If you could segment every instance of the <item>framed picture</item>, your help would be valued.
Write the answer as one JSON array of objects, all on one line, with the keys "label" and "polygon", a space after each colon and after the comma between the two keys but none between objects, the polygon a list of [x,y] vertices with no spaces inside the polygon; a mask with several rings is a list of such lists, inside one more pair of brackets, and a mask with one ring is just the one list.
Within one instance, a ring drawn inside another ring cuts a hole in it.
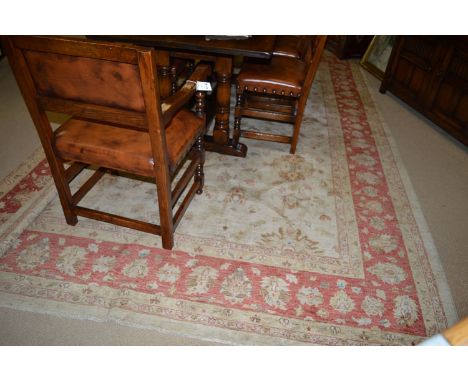
[{"label": "framed picture", "polygon": [[395,40],[395,36],[374,36],[362,59],[360,63],[364,68],[381,80],[383,79],[386,68],[393,46]]}]

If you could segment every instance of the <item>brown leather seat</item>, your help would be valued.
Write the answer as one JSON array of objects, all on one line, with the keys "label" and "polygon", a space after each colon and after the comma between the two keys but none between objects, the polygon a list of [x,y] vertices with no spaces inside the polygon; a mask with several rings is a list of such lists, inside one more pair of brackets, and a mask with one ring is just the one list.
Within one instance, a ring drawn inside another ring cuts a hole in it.
[{"label": "brown leather seat", "polygon": [[[290,153],[295,153],[299,135],[304,109],[325,44],[326,36],[308,36],[300,41],[306,41],[305,52],[303,59],[289,57],[282,55],[274,55],[269,64],[247,62],[242,68],[237,78],[237,94],[233,138],[234,145],[238,142],[240,136],[252,139],[264,140],[290,144]],[[241,129],[241,121],[242,117],[258,118],[294,124],[292,136],[266,133]]]},{"label": "brown leather seat", "polygon": [[[8,58],[43,145],[67,223],[73,225],[78,224],[78,215],[162,236],[162,247],[172,249],[174,242],[174,232],[193,197],[202,192],[204,183],[203,165],[204,161],[203,139],[206,123],[204,108],[204,94],[196,91],[195,82],[205,80],[212,73],[208,65],[198,65],[187,82],[178,91],[161,102],[156,63],[158,55],[153,49],[122,44],[98,42],[66,37],[44,37],[18,36],[3,39]],[[155,183],[160,224],[145,222],[80,205],[81,200],[106,173],[108,168],[148,177]],[[69,183],[88,165],[95,165],[98,169],[72,194]],[[46,111],[64,113],[72,117],[53,132]],[[73,162],[65,169],[65,161]],[[195,111],[191,110],[195,96]]]},{"label": "brown leather seat", "polygon": [[[117,127],[110,125],[72,118],[62,125],[55,133],[55,147],[62,159],[76,161],[93,165],[98,165],[113,169],[150,177],[154,177],[154,163],[151,144],[146,132],[130,129]],[[198,137],[203,133],[204,127],[203,119],[199,118],[188,110],[182,109],[172,119],[166,127],[166,139],[168,150],[169,167],[171,172],[174,170],[192,147]]]},{"label": "brown leather seat", "polygon": [[255,63],[247,62],[243,67],[237,78],[237,85],[247,91],[251,91],[294,96],[299,97],[302,91],[302,87],[306,76],[307,67],[305,63],[299,60],[288,57],[277,56],[272,58],[270,64]]}]

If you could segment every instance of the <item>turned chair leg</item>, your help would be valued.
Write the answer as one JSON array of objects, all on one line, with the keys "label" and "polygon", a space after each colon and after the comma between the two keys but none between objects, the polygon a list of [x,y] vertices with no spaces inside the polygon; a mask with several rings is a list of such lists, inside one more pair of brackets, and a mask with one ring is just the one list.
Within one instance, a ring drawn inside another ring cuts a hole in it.
[{"label": "turned chair leg", "polygon": [[[199,186],[196,192],[198,194],[202,194],[204,185],[204,173],[203,169],[205,161],[205,150],[204,145],[203,134],[196,139],[195,147],[194,147],[200,157],[199,162],[195,171],[194,177],[194,181],[199,184]],[[196,114],[206,120],[205,99],[205,92],[197,92],[195,95],[196,103],[195,108]]]},{"label": "turned chair leg", "polygon": [[235,147],[238,144],[241,132],[241,127],[242,105],[242,91],[238,90],[237,97],[236,95],[235,115],[233,131],[233,143]]},{"label": "turned chair leg", "polygon": [[290,150],[290,154],[295,154],[300,132],[303,116],[303,114],[302,109],[297,115],[295,119],[293,133]]},{"label": "turned chair leg", "polygon": [[196,192],[197,194],[201,194],[203,193],[204,181],[204,171],[203,169],[205,161],[205,153],[203,137],[201,136],[199,137],[198,137],[195,145],[195,149],[199,152],[200,160],[195,172],[194,179],[199,185],[199,186]]},{"label": "turned chair leg", "polygon": [[175,94],[177,91],[177,69],[175,65],[174,65],[170,67],[170,72],[171,90],[171,94]]}]

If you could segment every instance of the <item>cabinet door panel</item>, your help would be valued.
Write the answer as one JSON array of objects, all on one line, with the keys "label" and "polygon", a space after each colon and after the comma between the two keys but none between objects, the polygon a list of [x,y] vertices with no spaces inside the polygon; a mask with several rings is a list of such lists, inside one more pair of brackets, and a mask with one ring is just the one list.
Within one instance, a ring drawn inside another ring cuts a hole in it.
[{"label": "cabinet door panel", "polygon": [[431,111],[438,114],[443,115],[448,119],[452,119],[454,123],[463,124],[468,124],[468,93],[461,90],[448,83],[442,83],[434,101]]},{"label": "cabinet door panel", "polygon": [[468,146],[468,36],[398,36],[380,90],[384,93],[387,89],[437,124],[463,143]]},{"label": "cabinet door panel", "polygon": [[393,77],[394,79],[392,85],[402,97],[414,104],[423,104],[432,78],[433,68],[437,60],[438,50],[438,39],[430,36],[404,36],[398,60],[394,68]]},{"label": "cabinet door panel", "polygon": [[436,75],[438,79],[434,85],[433,95],[431,102],[430,112],[434,114],[437,118],[443,120],[447,125],[447,127],[468,140],[468,52],[461,50],[459,46],[454,46],[447,55],[441,68]]},{"label": "cabinet door panel", "polygon": [[459,122],[460,120],[460,124],[465,131],[465,133],[468,138],[468,94],[464,93],[460,98],[459,102],[458,102],[454,112],[454,116]]},{"label": "cabinet door panel", "polygon": [[414,96],[417,97],[423,95],[426,90],[427,83],[428,79],[428,72],[418,67],[414,66],[410,77],[408,83],[408,89],[413,92]]}]

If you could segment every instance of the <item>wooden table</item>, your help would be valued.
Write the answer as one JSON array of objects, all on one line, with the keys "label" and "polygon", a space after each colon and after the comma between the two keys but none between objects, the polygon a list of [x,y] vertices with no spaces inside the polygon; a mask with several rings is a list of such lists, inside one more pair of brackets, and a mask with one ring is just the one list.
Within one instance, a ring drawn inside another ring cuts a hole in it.
[{"label": "wooden table", "polygon": [[198,59],[213,62],[217,82],[216,97],[215,124],[212,136],[206,136],[205,143],[206,149],[224,154],[245,157],[247,152],[247,146],[242,143],[234,144],[230,136],[229,116],[230,112],[230,98],[233,56],[239,56],[250,57],[268,60],[272,55],[275,40],[275,36],[254,36],[243,39],[212,39],[208,40],[203,36],[117,36],[88,36],[88,38],[99,40],[131,43],[138,45],[155,47],[158,51],[158,62],[161,79],[160,87],[162,97],[168,96],[171,90],[170,77],[170,57]]}]

